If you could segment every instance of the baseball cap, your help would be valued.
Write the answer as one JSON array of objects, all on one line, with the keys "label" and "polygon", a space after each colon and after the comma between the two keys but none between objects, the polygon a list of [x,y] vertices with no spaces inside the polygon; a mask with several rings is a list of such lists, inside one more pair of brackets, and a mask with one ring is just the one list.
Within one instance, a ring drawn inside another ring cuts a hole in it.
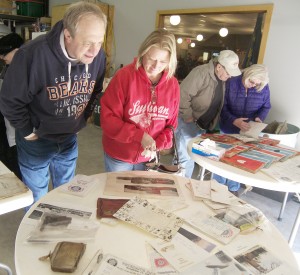
[{"label": "baseball cap", "polygon": [[221,51],[218,57],[218,61],[225,69],[230,76],[236,76],[241,75],[241,72],[238,66],[239,64],[239,58],[237,54],[230,50],[225,50]]},{"label": "baseball cap", "polygon": [[21,36],[15,33],[11,33],[9,34],[4,36],[0,38],[0,55],[5,55],[12,51],[13,50],[20,47],[24,42]]}]

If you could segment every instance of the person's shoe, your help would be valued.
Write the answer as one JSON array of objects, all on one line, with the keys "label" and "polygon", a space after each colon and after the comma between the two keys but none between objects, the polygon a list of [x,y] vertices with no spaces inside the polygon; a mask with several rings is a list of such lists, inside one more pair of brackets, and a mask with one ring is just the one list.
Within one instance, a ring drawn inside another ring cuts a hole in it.
[{"label": "person's shoe", "polygon": [[231,191],[229,190],[231,193],[237,197],[239,197],[239,195],[238,191]]}]

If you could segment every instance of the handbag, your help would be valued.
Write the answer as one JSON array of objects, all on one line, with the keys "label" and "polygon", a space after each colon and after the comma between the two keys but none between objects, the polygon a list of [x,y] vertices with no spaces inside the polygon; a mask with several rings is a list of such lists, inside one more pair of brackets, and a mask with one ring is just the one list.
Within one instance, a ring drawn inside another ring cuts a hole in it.
[{"label": "handbag", "polygon": [[159,151],[156,152],[157,156],[154,162],[149,162],[145,164],[147,172],[148,171],[152,171],[165,173],[179,175],[183,175],[183,170],[179,163],[178,153],[176,141],[174,128],[170,125],[166,128],[170,128],[172,132],[173,136],[173,141],[174,153],[173,164],[162,164],[160,161],[160,155]]}]

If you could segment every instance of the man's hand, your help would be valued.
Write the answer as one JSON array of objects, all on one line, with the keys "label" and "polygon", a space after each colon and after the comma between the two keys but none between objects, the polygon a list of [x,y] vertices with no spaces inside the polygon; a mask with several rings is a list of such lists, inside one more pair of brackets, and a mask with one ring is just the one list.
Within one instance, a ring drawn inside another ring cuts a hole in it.
[{"label": "man's hand", "polygon": [[155,140],[149,135],[150,134],[144,133],[141,143],[143,148],[151,151],[156,151],[156,144]]},{"label": "man's hand", "polygon": [[244,132],[249,130],[250,128],[250,126],[248,122],[245,122],[249,119],[247,118],[237,118],[239,119],[235,119],[233,122],[233,126],[234,125]]},{"label": "man's hand", "polygon": [[31,134],[25,137],[24,138],[29,141],[33,141],[38,139],[38,137],[35,133],[31,133]]}]

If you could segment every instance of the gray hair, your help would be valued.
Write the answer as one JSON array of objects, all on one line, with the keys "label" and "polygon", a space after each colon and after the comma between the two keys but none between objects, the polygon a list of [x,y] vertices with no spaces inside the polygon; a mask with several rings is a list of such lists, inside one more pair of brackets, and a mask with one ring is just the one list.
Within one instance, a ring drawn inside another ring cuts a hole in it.
[{"label": "gray hair", "polygon": [[152,47],[156,47],[156,48],[168,51],[170,55],[170,58],[169,63],[166,69],[167,73],[168,71],[167,77],[168,79],[172,77],[174,74],[176,70],[177,62],[176,49],[176,45],[175,36],[171,33],[168,31],[163,29],[159,29],[154,31],[144,40],[139,49],[137,58],[136,69],[138,69],[142,64],[142,60],[145,55]]},{"label": "gray hair", "polygon": [[256,79],[260,81],[262,83],[254,88],[259,92],[269,83],[269,79],[267,67],[265,65],[259,64],[254,64],[249,67],[244,69],[243,72],[243,81]]},{"label": "gray hair", "polygon": [[107,18],[98,5],[88,2],[80,1],[70,5],[66,11],[63,18],[63,27],[69,31],[73,38],[75,34],[79,23],[81,19],[92,15],[96,16],[96,17],[104,23],[104,28],[106,31],[107,19]]}]

